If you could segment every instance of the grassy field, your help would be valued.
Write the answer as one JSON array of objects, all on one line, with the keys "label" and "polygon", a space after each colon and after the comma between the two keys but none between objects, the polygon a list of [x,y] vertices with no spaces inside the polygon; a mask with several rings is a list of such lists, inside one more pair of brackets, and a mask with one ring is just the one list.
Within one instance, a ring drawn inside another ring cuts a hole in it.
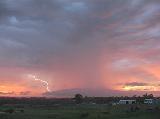
[{"label": "grassy field", "polygon": [[[145,110],[149,107],[141,106],[140,110],[136,111],[130,111],[130,105],[119,105],[115,106],[101,105],[71,105],[73,106],[68,106],[50,107],[26,107],[21,109],[19,108],[14,108],[15,112],[11,114],[7,113],[2,113],[4,109],[5,110],[9,107],[0,107],[0,119],[160,119],[160,111],[158,110]],[[20,110],[22,110],[25,112],[20,112]]]}]

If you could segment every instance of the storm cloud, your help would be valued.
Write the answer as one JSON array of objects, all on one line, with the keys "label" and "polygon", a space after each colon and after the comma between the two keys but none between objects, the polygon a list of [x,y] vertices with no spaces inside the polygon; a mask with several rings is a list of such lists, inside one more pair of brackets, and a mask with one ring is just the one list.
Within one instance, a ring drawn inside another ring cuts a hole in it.
[{"label": "storm cloud", "polygon": [[157,0],[100,0],[0,0],[0,71],[0,80],[4,81],[0,85],[7,85],[14,82],[15,86],[21,87],[21,92],[33,92],[37,89],[41,89],[41,93],[45,92],[45,89],[43,85],[27,77],[28,74],[35,74],[40,78],[49,82],[50,89],[54,91],[59,90],[79,88],[86,89],[84,88],[99,89],[103,88],[113,90],[111,89],[121,90],[122,87],[116,87],[118,83],[122,82],[125,84],[129,82],[133,82],[156,83],[160,77],[157,72],[159,63],[160,43],[159,39],[160,23],[160,2]]}]

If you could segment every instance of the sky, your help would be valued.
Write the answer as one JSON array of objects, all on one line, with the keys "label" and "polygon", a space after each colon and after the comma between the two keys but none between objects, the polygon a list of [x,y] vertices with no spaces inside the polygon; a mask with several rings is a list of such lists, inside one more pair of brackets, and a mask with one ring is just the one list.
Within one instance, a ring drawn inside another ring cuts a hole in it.
[{"label": "sky", "polygon": [[160,13],[160,0],[0,0],[0,96],[51,96],[56,97],[71,96],[75,93],[81,93],[86,95],[95,96],[128,95],[141,94],[148,92],[160,96]]}]

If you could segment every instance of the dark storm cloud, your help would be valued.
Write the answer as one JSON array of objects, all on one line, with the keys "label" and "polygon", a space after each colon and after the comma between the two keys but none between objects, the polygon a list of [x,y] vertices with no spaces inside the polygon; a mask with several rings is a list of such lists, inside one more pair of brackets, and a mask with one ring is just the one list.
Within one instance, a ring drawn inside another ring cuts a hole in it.
[{"label": "dark storm cloud", "polygon": [[6,8],[4,3],[3,2],[2,0],[0,3],[0,17],[4,17],[2,16],[6,14],[8,10]]},{"label": "dark storm cloud", "polygon": [[[88,49],[88,47],[93,49],[97,47],[97,43],[106,41],[111,40],[110,41],[115,43],[114,45],[119,47],[123,47],[123,44],[126,45],[129,41],[125,41],[125,44],[122,42],[125,40],[119,41],[112,38],[113,37],[124,37],[123,28],[129,21],[141,11],[134,8],[130,9],[131,5],[139,6],[139,4],[144,6],[142,2],[136,1],[132,4],[128,1],[121,0],[117,1],[106,0],[96,1],[98,0],[90,1],[91,0],[83,1],[77,1],[69,0],[69,3],[63,0],[57,1],[59,0],[45,0],[47,1],[41,0],[40,1],[34,0],[23,0],[16,3],[9,0],[5,3],[8,9],[5,11],[13,10],[21,13],[19,15],[13,14],[8,16],[8,25],[0,27],[5,31],[1,32],[6,41],[7,36],[10,37],[8,41],[17,44],[17,49],[19,52],[19,46],[25,52],[26,56],[30,58],[36,55],[37,59],[44,59],[41,57],[46,57],[59,54],[59,51],[63,55],[71,51],[69,50],[75,49],[75,54],[77,50],[76,44],[80,45],[84,48]],[[109,37],[106,39],[99,39],[95,41],[92,37],[97,30],[101,30],[105,30],[105,34]],[[111,24],[115,24],[121,23],[115,28],[110,26]],[[112,14],[107,17],[105,19],[105,15],[109,15],[107,14]],[[23,60],[27,57],[24,56],[21,56]],[[41,51],[43,50],[43,55],[45,56],[41,56]],[[23,46],[27,49],[23,49],[22,45]],[[107,28],[103,29],[103,26]],[[17,56],[18,53],[14,55]],[[113,42],[117,41],[117,43]]]},{"label": "dark storm cloud", "polygon": [[0,3],[0,24],[3,24],[6,20],[8,16],[17,15],[19,14],[19,11],[14,10],[16,9],[11,9],[9,8],[7,2],[6,4],[7,0],[1,0]]},{"label": "dark storm cloud", "polygon": [[[42,64],[47,61],[42,58],[67,54],[65,52],[70,53],[71,50],[76,48],[75,43],[82,42],[80,41],[85,41],[85,37],[91,33],[94,26],[94,21],[90,24],[91,19],[86,14],[84,10],[81,14],[81,9],[86,10],[86,6],[81,2],[77,2],[69,4],[63,1],[60,2],[55,0],[55,1],[48,0],[44,2],[45,1],[41,1],[32,0],[28,1],[24,1],[16,4],[12,1],[8,1],[8,7],[16,11],[21,13],[17,15],[8,15],[7,20],[9,24],[2,25],[1,28],[4,31],[1,31],[1,42],[4,53],[6,58],[12,57],[13,61],[20,58],[22,59],[22,64],[28,63],[35,64],[35,62]],[[87,46],[82,46],[82,48],[89,47]],[[92,44],[88,46],[92,48]],[[76,53],[76,52],[72,54],[74,55]],[[84,45],[84,43],[80,45]],[[77,9],[77,11],[74,10]],[[43,51],[43,56],[42,54]]]},{"label": "dark storm cloud", "polygon": [[[27,70],[38,72],[42,69],[42,72],[52,74],[56,73],[70,82],[76,83],[78,84],[82,79],[88,87],[90,83],[95,84],[93,87],[99,85],[100,88],[103,83],[99,81],[102,77],[101,71],[102,63],[104,67],[109,67],[109,71],[106,69],[106,74],[111,71],[114,75],[114,69],[126,71],[130,75],[134,75],[128,72],[134,72],[132,68],[137,66],[146,64],[159,63],[159,34],[160,2],[157,0],[102,0],[2,0],[0,3],[0,67],[19,67]],[[147,76],[141,75],[142,79]],[[109,66],[108,64],[114,64]]]}]

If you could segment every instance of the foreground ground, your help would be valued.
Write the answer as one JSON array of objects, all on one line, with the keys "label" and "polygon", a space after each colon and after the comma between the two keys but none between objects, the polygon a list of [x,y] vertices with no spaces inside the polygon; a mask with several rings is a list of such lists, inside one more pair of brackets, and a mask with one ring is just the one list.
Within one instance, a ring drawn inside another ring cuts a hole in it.
[{"label": "foreground ground", "polygon": [[72,105],[68,106],[45,107],[40,107],[42,106],[36,107],[32,107],[14,108],[14,111],[16,112],[10,113],[4,113],[3,111],[8,109],[12,107],[5,107],[1,106],[0,109],[0,119],[84,119],[82,118],[87,119],[160,119],[160,113],[159,109],[155,110],[155,107],[152,111],[152,107],[148,106],[140,105],[139,104],[140,110],[135,111],[131,111],[131,105],[118,105],[114,106],[104,105]]}]

